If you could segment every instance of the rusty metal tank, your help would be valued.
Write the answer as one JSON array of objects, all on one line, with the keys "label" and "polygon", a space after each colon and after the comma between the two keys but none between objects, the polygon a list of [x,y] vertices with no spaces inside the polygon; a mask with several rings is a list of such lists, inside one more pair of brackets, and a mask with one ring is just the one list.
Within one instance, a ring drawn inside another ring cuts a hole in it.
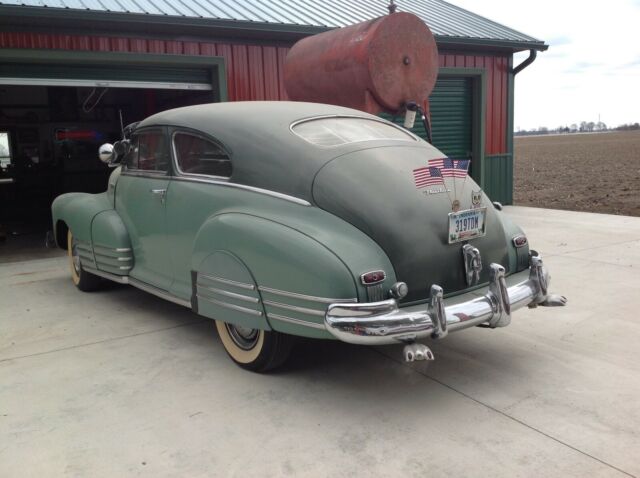
[{"label": "rusty metal tank", "polygon": [[308,37],[296,43],[286,57],[284,76],[286,90],[290,100],[325,103],[349,107],[375,114],[381,112],[396,113],[404,108],[404,104],[413,101],[420,105],[425,105],[436,81],[438,70],[438,53],[433,35],[427,25],[415,15],[403,12],[391,14],[365,22]]}]

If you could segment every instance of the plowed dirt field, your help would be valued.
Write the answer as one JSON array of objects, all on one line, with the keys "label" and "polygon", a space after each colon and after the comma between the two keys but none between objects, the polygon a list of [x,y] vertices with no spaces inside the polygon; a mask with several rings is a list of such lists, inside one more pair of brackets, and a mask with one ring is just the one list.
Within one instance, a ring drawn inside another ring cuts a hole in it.
[{"label": "plowed dirt field", "polygon": [[625,215],[640,216],[640,131],[585,134],[515,137],[514,194],[514,203],[518,205]]}]

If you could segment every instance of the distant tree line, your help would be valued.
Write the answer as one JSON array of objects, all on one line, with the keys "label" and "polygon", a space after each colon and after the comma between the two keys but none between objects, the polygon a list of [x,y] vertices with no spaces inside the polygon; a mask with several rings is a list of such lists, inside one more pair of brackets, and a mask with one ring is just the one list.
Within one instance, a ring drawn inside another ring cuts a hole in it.
[{"label": "distant tree line", "polygon": [[556,128],[550,128],[543,126],[529,130],[522,130],[518,129],[514,134],[517,136],[535,135],[552,134],[561,134],[584,133],[611,131],[623,131],[640,130],[640,126],[639,122],[620,125],[613,128],[608,128],[604,122],[589,122],[583,121],[578,124],[574,123],[569,126],[560,126]]}]

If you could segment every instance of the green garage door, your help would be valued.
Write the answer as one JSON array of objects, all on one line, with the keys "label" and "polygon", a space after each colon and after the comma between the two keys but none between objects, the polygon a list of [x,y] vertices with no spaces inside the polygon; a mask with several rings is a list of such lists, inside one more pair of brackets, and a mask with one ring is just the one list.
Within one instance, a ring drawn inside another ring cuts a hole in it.
[{"label": "green garage door", "polygon": [[[463,77],[439,78],[430,97],[433,144],[448,156],[457,159],[470,158],[472,151],[472,131],[473,127],[472,118],[472,79]],[[426,140],[426,133],[422,122],[417,120],[412,132]],[[398,124],[402,125],[404,118],[399,116],[393,120]],[[391,120],[391,116],[383,114],[383,118]]]}]

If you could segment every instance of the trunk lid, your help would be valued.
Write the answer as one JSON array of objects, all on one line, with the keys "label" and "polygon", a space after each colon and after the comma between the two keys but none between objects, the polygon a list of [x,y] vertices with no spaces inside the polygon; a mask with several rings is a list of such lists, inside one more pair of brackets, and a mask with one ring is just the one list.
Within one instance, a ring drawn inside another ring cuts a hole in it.
[{"label": "trunk lid", "polygon": [[460,210],[472,209],[472,192],[477,194],[480,188],[471,178],[445,178],[446,190],[441,185],[417,188],[413,176],[414,169],[426,166],[429,159],[442,158],[443,154],[433,148],[421,146],[391,146],[366,149],[339,156],[325,165],[316,175],[313,185],[313,198],[319,207],[340,217],[357,227],[378,243],[387,254],[395,270],[397,280],[408,283],[409,292],[403,303],[427,299],[432,283],[442,286],[446,295],[459,293],[469,288],[466,279],[462,246],[467,242],[480,250],[483,266],[478,285],[488,282],[488,265],[494,261],[509,269],[508,243],[502,223],[488,197],[482,193],[480,207],[486,207],[486,236],[452,244],[448,244],[448,215],[452,210],[452,200],[460,200]]}]

